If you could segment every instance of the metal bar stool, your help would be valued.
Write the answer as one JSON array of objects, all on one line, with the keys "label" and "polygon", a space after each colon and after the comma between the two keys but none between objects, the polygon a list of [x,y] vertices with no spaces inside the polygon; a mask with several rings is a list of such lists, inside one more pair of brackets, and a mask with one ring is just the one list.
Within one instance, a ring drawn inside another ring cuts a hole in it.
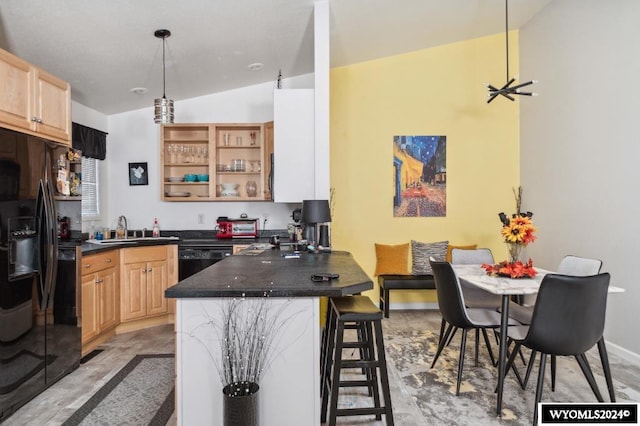
[{"label": "metal bar stool", "polygon": [[[323,361],[321,382],[322,390],[322,400],[321,421],[325,423],[329,411],[329,426],[335,425],[337,416],[375,415],[377,420],[381,420],[384,413],[387,425],[393,425],[393,417],[381,322],[383,314],[368,297],[356,295],[331,299],[323,344]],[[338,409],[338,398],[340,387],[367,387],[369,395],[373,398],[373,407]],[[361,380],[340,380],[341,369],[362,369],[365,373],[365,378]],[[347,348],[359,349],[359,359],[343,359],[342,351]],[[356,341],[345,341],[345,329],[355,329]],[[381,396],[385,404],[381,406]]]}]

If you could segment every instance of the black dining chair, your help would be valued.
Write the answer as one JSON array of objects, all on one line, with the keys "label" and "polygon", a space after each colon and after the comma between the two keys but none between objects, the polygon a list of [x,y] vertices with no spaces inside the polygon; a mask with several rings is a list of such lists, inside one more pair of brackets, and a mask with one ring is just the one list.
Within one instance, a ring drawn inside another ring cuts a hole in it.
[{"label": "black dining chair", "polygon": [[[462,333],[457,376],[456,395],[459,395],[462,374],[464,363],[464,355],[466,347],[466,338],[469,330],[478,329],[496,329],[500,327],[500,315],[495,309],[473,308],[466,308],[465,303],[459,280],[449,262],[430,260],[435,282],[439,309],[443,318],[448,324],[446,331],[439,341],[438,348],[431,366],[433,368],[443,350],[447,345],[454,328],[462,329]],[[489,346],[488,339],[485,334],[485,343]],[[517,324],[513,320],[512,325]]]},{"label": "black dining chair", "polygon": [[[596,275],[600,272],[602,265],[602,260],[587,258],[571,255],[566,255],[560,262],[557,268],[557,273],[562,275],[579,276],[587,276]],[[615,397],[604,337],[598,341],[598,348],[604,372],[611,401],[615,403]],[[511,301],[509,311],[509,315],[524,325],[530,324],[533,311],[533,305],[522,306]],[[524,380],[521,384],[523,390],[528,383],[532,367],[535,361],[536,351],[532,351],[530,357]],[[556,361],[555,356],[551,356],[551,389],[555,392],[556,376]]]},{"label": "black dining chair", "polygon": [[509,327],[508,337],[516,344],[507,362],[506,371],[512,367],[515,356],[520,347],[524,346],[541,354],[535,400],[533,424],[537,424],[537,406],[541,399],[547,355],[558,356],[574,356],[598,401],[603,402],[602,398],[584,353],[591,348],[602,338],[605,319],[607,295],[610,278],[608,273],[584,277],[550,274],[543,278],[534,307],[530,326]]},{"label": "black dining chair", "polygon": [[[476,286],[461,281],[460,283],[466,308],[481,308],[495,310],[497,311],[501,305],[501,296],[490,293]],[[487,248],[467,249],[454,248],[451,253],[451,265],[469,265],[494,264],[494,258],[491,250]],[[482,331],[485,342],[489,340],[486,334],[486,329],[476,329],[475,338],[475,361],[477,366],[478,358],[479,332]],[[491,347],[487,344],[487,349],[494,366],[496,363]]]}]

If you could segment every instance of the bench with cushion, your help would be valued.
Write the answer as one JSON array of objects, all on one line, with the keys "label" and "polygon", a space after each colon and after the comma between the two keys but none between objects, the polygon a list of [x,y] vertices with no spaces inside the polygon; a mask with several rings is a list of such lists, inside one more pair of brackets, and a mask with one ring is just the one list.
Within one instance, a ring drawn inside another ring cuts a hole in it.
[{"label": "bench with cushion", "polygon": [[[409,243],[395,245],[375,244],[376,258],[376,269],[374,275],[378,276],[379,292],[379,307],[384,313],[385,318],[389,318],[390,290],[435,290],[435,282],[429,264],[429,258],[433,257],[439,260],[451,261],[451,252],[453,248],[470,249],[475,249],[477,245],[457,246],[449,245],[447,241],[424,243],[413,240]],[[411,248],[411,269],[409,269],[409,252]]]},{"label": "bench with cushion", "polygon": [[378,275],[379,293],[379,307],[384,313],[385,318],[389,317],[389,300],[391,290],[435,290],[435,283],[433,275],[392,275]]}]

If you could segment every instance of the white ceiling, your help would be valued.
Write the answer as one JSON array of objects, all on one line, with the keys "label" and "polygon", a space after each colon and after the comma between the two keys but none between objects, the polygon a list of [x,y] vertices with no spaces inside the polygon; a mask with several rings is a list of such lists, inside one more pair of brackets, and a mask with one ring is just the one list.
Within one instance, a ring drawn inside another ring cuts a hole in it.
[{"label": "white ceiling", "polygon": [[[153,35],[156,29],[167,28],[173,33],[166,43],[166,95],[174,101],[276,80],[280,68],[284,78],[313,72],[313,0],[0,0],[0,47],[70,82],[73,100],[108,115],[151,106],[154,98],[162,96],[162,42]],[[331,0],[331,67],[340,66],[496,33],[504,32],[505,4],[503,0]],[[509,5],[509,29],[518,28],[553,0],[510,0]],[[248,65],[257,62],[265,64],[260,71],[248,71]],[[149,91],[143,95],[129,92],[134,87],[145,87]],[[504,60],[504,52],[496,52],[496,60]]]}]

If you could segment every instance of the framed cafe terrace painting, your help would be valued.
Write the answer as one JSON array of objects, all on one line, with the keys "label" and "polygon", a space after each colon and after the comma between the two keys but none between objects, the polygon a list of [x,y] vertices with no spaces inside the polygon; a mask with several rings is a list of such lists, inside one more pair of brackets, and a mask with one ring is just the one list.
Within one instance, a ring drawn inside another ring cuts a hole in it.
[{"label": "framed cafe terrace painting", "polygon": [[446,136],[393,136],[394,195],[393,199],[394,217],[446,217]]}]

